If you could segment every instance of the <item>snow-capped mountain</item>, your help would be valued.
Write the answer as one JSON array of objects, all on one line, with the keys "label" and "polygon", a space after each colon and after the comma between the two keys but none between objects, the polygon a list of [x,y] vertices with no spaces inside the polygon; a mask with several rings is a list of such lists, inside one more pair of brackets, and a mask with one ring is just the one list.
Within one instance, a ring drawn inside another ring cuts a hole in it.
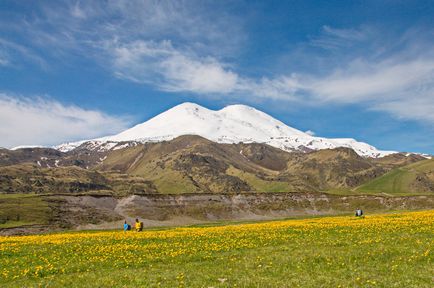
[{"label": "snow-capped mountain", "polygon": [[182,135],[198,135],[218,143],[237,143],[241,142],[248,143],[265,143],[286,151],[307,151],[343,147],[352,148],[357,154],[367,157],[382,157],[389,154],[396,153],[395,151],[381,151],[370,145],[350,138],[340,138],[332,139],[312,136],[289,126],[265,113],[251,107],[243,105],[231,105],[217,111],[211,110],[193,103],[183,103],[168,110],[143,123],[139,124],[116,135],[85,141],[63,144],[54,148],[64,152],[69,151],[85,143],[90,149],[105,150],[118,149],[139,143],[156,142],[173,139]]}]

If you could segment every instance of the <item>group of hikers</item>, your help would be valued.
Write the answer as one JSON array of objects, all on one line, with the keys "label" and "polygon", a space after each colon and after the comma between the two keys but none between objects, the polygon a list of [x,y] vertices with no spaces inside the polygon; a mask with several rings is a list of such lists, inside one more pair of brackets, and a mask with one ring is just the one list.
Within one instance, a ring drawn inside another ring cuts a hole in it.
[{"label": "group of hikers", "polygon": [[[138,232],[142,231],[143,229],[143,222],[139,221],[140,220],[136,218],[134,226],[135,231]],[[125,221],[123,227],[124,231],[128,231],[132,230],[132,228],[130,224],[129,225],[125,219]],[[358,217],[364,217],[363,214],[363,210],[359,209],[357,209],[355,213],[355,216]]]},{"label": "group of hikers", "polygon": [[[142,231],[143,229],[143,222],[140,222],[139,219],[136,218],[134,226],[135,231],[138,232]],[[130,224],[129,225],[125,219],[125,221],[123,227],[123,228],[125,232],[128,231],[132,230],[132,228]]]}]

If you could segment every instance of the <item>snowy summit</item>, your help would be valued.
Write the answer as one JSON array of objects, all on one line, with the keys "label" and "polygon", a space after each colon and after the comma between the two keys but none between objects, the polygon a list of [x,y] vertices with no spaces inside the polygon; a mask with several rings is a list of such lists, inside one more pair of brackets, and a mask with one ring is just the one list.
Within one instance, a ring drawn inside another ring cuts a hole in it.
[{"label": "snowy summit", "polygon": [[116,135],[85,141],[63,144],[55,147],[62,151],[69,151],[86,142],[95,149],[110,149],[119,143],[131,141],[144,143],[170,140],[182,135],[198,135],[218,143],[237,143],[241,142],[248,143],[264,143],[288,151],[306,151],[344,147],[352,148],[357,154],[367,157],[382,157],[389,154],[396,153],[395,151],[381,151],[370,145],[350,138],[342,138],[332,139],[312,136],[306,133],[291,127],[263,112],[251,107],[243,105],[231,105],[217,111],[211,110],[193,103],[183,103],[168,110],[143,123],[139,124]]}]

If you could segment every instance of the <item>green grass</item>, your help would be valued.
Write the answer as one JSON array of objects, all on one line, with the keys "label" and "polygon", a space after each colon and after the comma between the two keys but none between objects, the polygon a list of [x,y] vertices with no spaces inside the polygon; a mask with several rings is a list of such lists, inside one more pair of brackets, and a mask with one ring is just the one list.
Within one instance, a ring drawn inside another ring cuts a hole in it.
[{"label": "green grass", "polygon": [[358,219],[348,216],[279,221],[211,227],[192,227],[125,233],[119,231],[58,233],[49,235],[18,237],[0,237],[0,287],[224,287],[432,287],[434,271],[432,248],[434,244],[434,211],[421,212],[376,215]]},{"label": "green grass", "polygon": [[33,222],[29,221],[16,221],[12,220],[12,221],[9,220],[2,224],[0,224],[0,229],[9,228],[13,228],[25,226],[29,225],[44,224],[44,223]]},{"label": "green grass", "polygon": [[[384,193],[391,195],[414,195],[431,194],[433,193],[421,191],[414,186],[417,181],[417,176],[434,175],[434,160],[425,160],[403,167],[395,169],[387,173],[386,174],[358,187],[355,191],[356,192],[369,194]],[[434,179],[431,179],[432,182]]]},{"label": "green grass", "polygon": [[39,196],[32,194],[0,194],[0,228],[6,228],[17,227],[25,225],[42,224],[47,224],[50,214],[50,210],[46,202]]},{"label": "green grass", "polygon": [[[159,192],[163,194],[174,194],[189,193],[193,193],[197,191],[197,189],[190,180],[185,178],[182,174],[176,171],[170,170],[165,171],[161,169],[161,172],[155,176],[153,175],[149,177],[153,182]],[[160,170],[159,168],[154,170]]]},{"label": "green grass", "polygon": [[330,189],[323,192],[325,193],[336,195],[354,195],[359,194],[361,193],[356,193],[349,188],[334,188]]},{"label": "green grass", "polygon": [[288,192],[293,191],[292,186],[288,182],[276,181],[269,181],[261,179],[253,174],[248,172],[242,171],[232,166],[226,170],[227,174],[237,177],[244,181],[257,192]]},{"label": "green grass", "polygon": [[17,199],[32,198],[38,195],[35,194],[22,194],[18,193],[14,194],[4,194],[0,193],[0,201],[4,199]]}]

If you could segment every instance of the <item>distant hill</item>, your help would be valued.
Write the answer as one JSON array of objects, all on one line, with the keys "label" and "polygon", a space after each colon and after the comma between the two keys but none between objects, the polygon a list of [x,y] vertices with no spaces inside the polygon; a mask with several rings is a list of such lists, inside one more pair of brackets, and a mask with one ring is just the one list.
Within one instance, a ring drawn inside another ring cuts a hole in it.
[{"label": "distant hill", "polygon": [[357,192],[366,193],[384,193],[392,195],[408,195],[434,193],[434,160],[425,160],[402,167],[397,168],[360,186],[356,190]]}]

